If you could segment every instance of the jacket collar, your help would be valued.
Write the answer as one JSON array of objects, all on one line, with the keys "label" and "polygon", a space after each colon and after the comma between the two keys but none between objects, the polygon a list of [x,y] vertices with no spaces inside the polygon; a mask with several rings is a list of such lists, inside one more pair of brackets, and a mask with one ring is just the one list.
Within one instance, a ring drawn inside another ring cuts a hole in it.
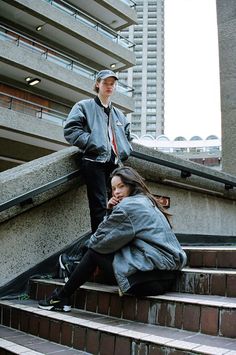
[{"label": "jacket collar", "polygon": [[108,107],[103,106],[102,102],[101,101],[97,95],[94,99],[97,104],[101,107],[105,109],[109,108],[110,110],[112,106],[111,103],[111,101],[108,106]]}]

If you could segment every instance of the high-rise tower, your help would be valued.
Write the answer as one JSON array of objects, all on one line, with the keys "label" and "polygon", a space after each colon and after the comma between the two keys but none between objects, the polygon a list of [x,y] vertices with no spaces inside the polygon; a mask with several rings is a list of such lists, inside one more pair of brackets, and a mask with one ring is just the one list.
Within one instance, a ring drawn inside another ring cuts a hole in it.
[{"label": "high-rise tower", "polygon": [[132,129],[132,133],[140,137],[146,134],[150,134],[154,137],[164,133],[164,0],[136,0],[136,7],[138,19],[138,24],[122,32],[135,44],[136,66],[123,73],[120,74],[120,78],[127,80],[127,84],[135,89],[133,95],[135,102],[135,111],[131,115]]}]

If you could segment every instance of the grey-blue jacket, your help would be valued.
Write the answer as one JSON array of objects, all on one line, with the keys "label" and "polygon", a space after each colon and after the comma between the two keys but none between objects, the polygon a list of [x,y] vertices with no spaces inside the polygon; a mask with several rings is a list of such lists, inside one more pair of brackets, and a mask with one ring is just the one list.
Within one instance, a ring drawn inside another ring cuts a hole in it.
[{"label": "grey-blue jacket", "polygon": [[133,274],[137,271],[149,271],[157,269],[162,270],[180,270],[186,263],[186,255],[162,212],[155,206],[149,198],[142,194],[126,197],[117,205],[113,209],[112,213],[104,219],[97,229],[96,233],[91,236],[88,246],[99,253],[105,254],[114,252],[113,267],[115,276],[118,284],[122,292],[126,292],[130,287],[130,285],[127,277]]},{"label": "grey-blue jacket", "polygon": [[[96,103],[94,99],[86,99],[75,104],[69,114],[64,127],[64,135],[66,140],[72,145],[79,147],[84,153],[84,157],[99,162],[105,162],[110,160],[111,154],[111,144],[108,135],[108,118],[103,108]],[[118,153],[118,160],[122,161],[127,159],[130,154],[131,148],[129,141],[130,137],[129,124],[124,114],[119,109],[111,107],[110,115],[112,130],[115,137]]]}]

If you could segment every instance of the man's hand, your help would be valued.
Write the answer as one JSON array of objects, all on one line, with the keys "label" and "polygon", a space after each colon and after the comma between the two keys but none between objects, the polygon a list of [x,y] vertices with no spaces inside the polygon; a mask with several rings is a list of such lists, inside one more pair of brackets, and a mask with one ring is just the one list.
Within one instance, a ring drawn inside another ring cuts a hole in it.
[{"label": "man's hand", "polygon": [[114,197],[109,198],[111,199],[109,200],[107,205],[107,209],[111,209],[119,203],[119,200],[113,196]]}]

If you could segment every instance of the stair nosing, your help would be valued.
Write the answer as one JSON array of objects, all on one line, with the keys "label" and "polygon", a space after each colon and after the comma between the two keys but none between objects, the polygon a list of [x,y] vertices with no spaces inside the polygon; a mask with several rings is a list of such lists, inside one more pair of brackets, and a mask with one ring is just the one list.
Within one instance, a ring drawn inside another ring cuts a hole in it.
[{"label": "stair nosing", "polygon": [[[5,338],[0,338],[0,350],[2,347],[2,349],[14,352],[16,354],[25,354],[30,353],[33,355],[44,355],[43,353],[35,351],[29,348],[19,344],[17,344],[9,340],[3,339]],[[22,352],[19,353],[21,350]],[[16,352],[14,351],[18,351]]]},{"label": "stair nosing", "polygon": [[182,269],[182,272],[190,273],[191,272],[196,273],[217,274],[217,273],[219,274],[236,275],[236,271],[235,269],[223,268],[218,269],[216,268],[196,268],[186,267]]},{"label": "stair nosing", "polygon": [[236,246],[186,246],[182,245],[182,247],[184,250],[203,251],[227,251],[225,252],[232,251],[236,251]]}]

